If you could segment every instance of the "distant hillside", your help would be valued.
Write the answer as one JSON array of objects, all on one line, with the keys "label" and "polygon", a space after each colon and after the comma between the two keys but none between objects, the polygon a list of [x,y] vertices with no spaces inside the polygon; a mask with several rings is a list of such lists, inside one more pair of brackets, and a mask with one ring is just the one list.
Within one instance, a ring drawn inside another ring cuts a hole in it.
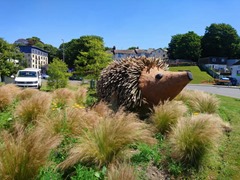
[{"label": "distant hillside", "polygon": [[213,78],[208,74],[204,71],[201,71],[198,66],[179,66],[177,67],[169,67],[169,70],[174,72],[186,70],[190,71],[193,75],[193,77],[194,79],[189,83],[193,84],[210,83],[214,82],[213,81]]}]

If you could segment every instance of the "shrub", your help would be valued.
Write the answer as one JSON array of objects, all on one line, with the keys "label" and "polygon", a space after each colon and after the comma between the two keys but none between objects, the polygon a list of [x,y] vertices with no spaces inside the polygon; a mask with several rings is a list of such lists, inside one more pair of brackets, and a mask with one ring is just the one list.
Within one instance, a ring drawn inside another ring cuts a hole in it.
[{"label": "shrub", "polygon": [[163,134],[167,133],[171,128],[173,126],[177,123],[178,118],[182,117],[187,111],[187,108],[182,102],[178,101],[165,101],[164,103],[154,107],[154,113],[150,116],[151,121],[159,132]]},{"label": "shrub", "polygon": [[50,65],[49,63],[48,71],[49,77],[47,83],[48,86],[53,89],[64,88],[67,86],[68,80],[68,78],[72,75],[69,73],[67,73],[68,67],[67,69],[67,64],[59,59],[58,58],[54,58],[52,63]]},{"label": "shrub", "polygon": [[51,102],[51,95],[43,92],[40,92],[36,94],[29,99],[24,100],[20,102],[16,108],[15,115],[17,117],[22,121],[23,121],[25,125],[37,119],[38,117],[47,113],[49,109]]},{"label": "shrub", "polygon": [[219,116],[206,114],[202,114],[189,118],[185,118],[181,119],[173,129],[170,135],[169,139],[171,147],[173,158],[185,163],[192,165],[199,166],[202,159],[207,154],[217,146],[219,138],[222,133],[222,121]]},{"label": "shrub", "polygon": [[27,179],[32,179],[36,177],[41,167],[47,164],[47,159],[51,150],[55,148],[60,142],[60,138],[56,136],[51,137],[46,135],[42,129],[33,129],[28,132],[23,128],[23,126],[19,124],[15,126],[15,131],[12,133],[6,131],[2,132],[1,137],[3,143],[0,147],[0,179],[18,179],[22,180]]},{"label": "shrub", "polygon": [[111,163],[114,160],[120,157],[123,152],[127,149],[129,145],[135,143],[140,142],[151,143],[155,143],[155,139],[152,136],[152,132],[148,129],[146,124],[139,121],[134,114],[127,114],[122,111],[118,111],[115,115],[109,115],[109,117],[104,118],[98,117],[98,120],[94,127],[90,129],[85,129],[84,133],[79,137],[79,143],[74,146],[70,151],[68,158],[58,166],[63,169],[64,169],[74,165],[75,164],[80,161],[89,164],[94,164],[100,166]]},{"label": "shrub", "polygon": [[137,176],[135,172],[133,167],[128,164],[124,163],[120,164],[111,164],[108,168],[107,175],[107,179],[110,180],[133,180],[137,179]]}]

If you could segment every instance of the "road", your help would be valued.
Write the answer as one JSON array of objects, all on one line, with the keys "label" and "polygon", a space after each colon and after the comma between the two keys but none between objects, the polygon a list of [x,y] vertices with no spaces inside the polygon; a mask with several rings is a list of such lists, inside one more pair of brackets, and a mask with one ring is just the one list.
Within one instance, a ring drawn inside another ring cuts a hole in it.
[{"label": "road", "polygon": [[227,96],[240,99],[240,88],[238,87],[232,87],[216,85],[198,85],[188,84],[185,88],[185,89],[194,90],[199,90],[210,93],[215,94],[226,96]]}]

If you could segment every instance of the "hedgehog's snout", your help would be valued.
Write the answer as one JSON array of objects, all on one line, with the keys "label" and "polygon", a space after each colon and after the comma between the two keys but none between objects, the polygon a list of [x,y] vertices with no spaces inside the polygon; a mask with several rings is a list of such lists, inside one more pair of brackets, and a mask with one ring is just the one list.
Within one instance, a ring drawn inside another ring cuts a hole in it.
[{"label": "hedgehog's snout", "polygon": [[160,74],[160,73],[156,75],[155,78],[155,79],[160,80],[163,76],[163,74]]}]

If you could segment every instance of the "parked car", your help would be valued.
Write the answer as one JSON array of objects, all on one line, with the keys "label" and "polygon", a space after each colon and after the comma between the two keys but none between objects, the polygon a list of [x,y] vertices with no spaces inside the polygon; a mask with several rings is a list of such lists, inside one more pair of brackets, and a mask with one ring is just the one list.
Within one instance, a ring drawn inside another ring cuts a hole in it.
[{"label": "parked car", "polygon": [[82,81],[83,79],[84,78],[74,75],[70,77],[69,76],[69,80],[77,80]]},{"label": "parked car", "polygon": [[49,77],[50,76],[46,74],[42,74],[41,78],[42,76],[42,79],[48,79]]},{"label": "parked car", "polygon": [[27,69],[19,70],[15,78],[15,84],[20,87],[29,87],[36,88],[40,89],[42,84],[41,77],[41,69],[31,68],[25,68]]}]

